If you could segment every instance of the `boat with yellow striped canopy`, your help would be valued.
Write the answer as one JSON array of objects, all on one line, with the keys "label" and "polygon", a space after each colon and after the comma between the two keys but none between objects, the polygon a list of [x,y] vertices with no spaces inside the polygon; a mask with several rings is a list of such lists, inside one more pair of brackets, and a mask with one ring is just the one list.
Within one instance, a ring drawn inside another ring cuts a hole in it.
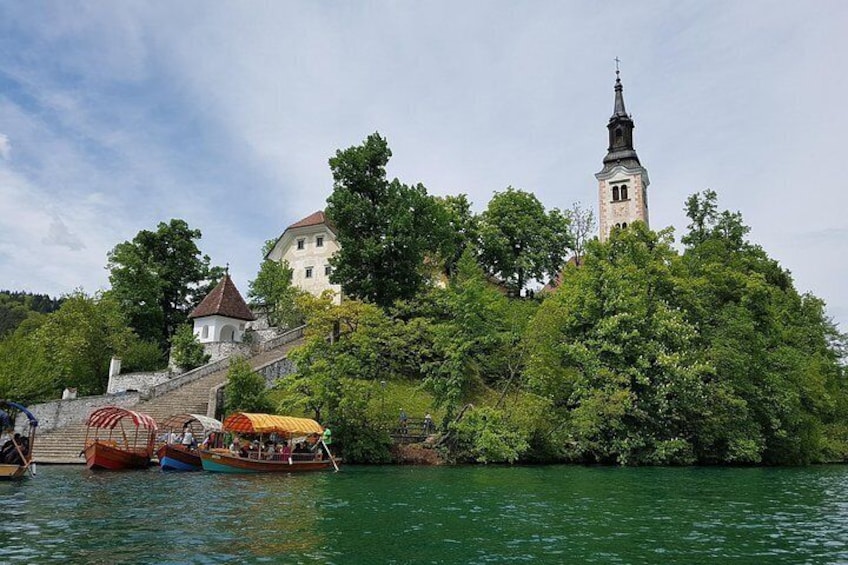
[{"label": "boat with yellow striped canopy", "polygon": [[[230,448],[200,450],[199,454],[204,471],[231,473],[303,472],[333,469],[338,470],[338,463],[323,440],[324,428],[312,419],[254,413],[238,412],[227,417],[222,424],[223,431],[235,435]],[[292,444],[298,441],[298,449],[292,449]]]}]

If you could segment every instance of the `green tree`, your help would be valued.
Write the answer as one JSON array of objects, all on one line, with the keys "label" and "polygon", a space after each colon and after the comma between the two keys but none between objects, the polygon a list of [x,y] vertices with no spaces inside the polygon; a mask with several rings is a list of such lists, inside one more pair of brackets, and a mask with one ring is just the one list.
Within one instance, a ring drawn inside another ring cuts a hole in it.
[{"label": "green tree", "polygon": [[676,271],[680,265],[669,233],[656,234],[635,223],[632,229],[616,231],[606,243],[590,242],[583,265],[566,267],[560,288],[542,304],[529,330],[528,339],[534,344],[528,368],[530,390],[552,402],[553,417],[562,423],[554,435],[561,456],[573,461],[630,464],[686,464],[695,462],[699,427],[711,402],[721,404],[719,393],[711,387],[713,368],[699,358],[695,349],[696,332],[674,301],[679,291]]},{"label": "green tree", "polygon": [[184,371],[190,370],[205,364],[209,361],[210,355],[206,353],[203,346],[194,335],[192,325],[186,324],[182,324],[177,330],[172,339],[171,354],[173,362],[178,368]]},{"label": "green tree", "polygon": [[406,186],[396,179],[388,181],[385,168],[392,154],[385,139],[375,132],[361,145],[338,151],[329,161],[334,180],[334,189],[327,201],[326,213],[337,229],[340,250],[330,261],[333,268],[331,282],[342,285],[347,295],[372,302],[382,307],[390,306],[395,300],[414,297],[426,280],[423,273],[424,260],[427,255],[437,253],[446,230],[444,213],[422,185]]},{"label": "green tree", "polygon": [[449,277],[455,273],[457,263],[465,250],[470,247],[476,255],[479,242],[479,219],[471,210],[471,204],[466,194],[452,195],[436,198],[436,202],[441,209],[445,218],[446,230],[439,250],[444,274]]},{"label": "green tree", "polygon": [[107,268],[110,272],[111,294],[117,299],[131,326],[142,338],[158,342],[163,349],[167,349],[168,342],[178,327],[186,321],[189,313],[213,287],[224,271],[219,267],[210,267],[210,257],[201,254],[196,242],[201,238],[200,230],[190,228],[184,220],[173,219],[168,223],[160,222],[155,231],[142,230],[132,240],[118,244],[109,252]]},{"label": "green tree", "polygon": [[[297,372],[277,382],[276,387],[286,393],[280,409],[289,413],[306,413],[333,429],[334,441],[340,446],[342,455],[346,460],[375,463],[388,461],[390,441],[385,420],[369,412],[368,406],[374,382],[396,378],[392,353],[403,350],[402,334],[383,311],[375,305],[347,299],[340,305],[333,305],[329,297],[320,298],[304,297],[304,310],[309,311],[305,344],[289,354],[297,367]],[[329,344],[326,337],[336,334]]]},{"label": "green tree", "polygon": [[480,219],[481,262],[490,274],[497,276],[506,281],[520,294],[530,279],[555,278],[568,258],[569,251],[573,246],[569,230],[569,217],[555,208],[546,213],[543,205],[533,194],[509,187],[505,192],[496,192]]},{"label": "green tree", "polygon": [[76,387],[82,395],[103,394],[108,382],[108,368],[112,356],[123,357],[142,345],[137,335],[128,328],[125,319],[116,302],[107,295],[89,296],[77,292],[66,297],[58,311],[22,323],[10,338],[0,343],[0,394],[28,401],[56,398],[65,387]]},{"label": "green tree", "polygon": [[260,374],[255,372],[246,360],[240,357],[231,358],[227,376],[227,382],[225,390],[225,407],[228,415],[235,412],[268,413],[273,412],[273,406],[267,394],[265,378]]},{"label": "green tree", "polygon": [[[249,282],[248,296],[252,303],[265,305],[268,310],[269,320],[272,326],[287,327],[294,327],[302,324],[304,320],[303,312],[297,307],[298,299],[304,292],[292,285],[292,270],[286,261],[276,261],[269,259],[264,259],[255,279]],[[263,249],[263,256],[266,256],[277,240],[267,240]]]},{"label": "green tree", "polygon": [[680,296],[697,327],[704,356],[716,367],[716,380],[738,408],[715,423],[714,440],[704,443],[703,459],[711,461],[741,461],[775,463],[802,463],[825,460],[844,460],[848,454],[844,432],[847,428],[845,375],[840,360],[845,341],[825,314],[823,302],[810,295],[800,295],[795,289],[790,275],[760,247],[745,240],[749,231],[738,212],[718,211],[717,194],[710,190],[690,196],[685,205],[691,223],[682,240],[686,245],[683,257],[691,287]]}]

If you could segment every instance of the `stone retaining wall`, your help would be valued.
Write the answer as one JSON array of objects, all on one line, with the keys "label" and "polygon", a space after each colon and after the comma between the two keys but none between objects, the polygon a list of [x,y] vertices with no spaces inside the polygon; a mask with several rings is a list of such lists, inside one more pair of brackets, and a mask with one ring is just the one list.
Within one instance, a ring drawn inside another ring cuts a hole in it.
[{"label": "stone retaining wall", "polygon": [[153,387],[174,377],[175,374],[168,371],[161,371],[159,372],[143,372],[114,375],[110,377],[107,389],[107,394],[113,394],[126,391],[146,391]]},{"label": "stone retaining wall", "polygon": [[[73,424],[83,423],[90,413],[95,409],[104,406],[113,405],[128,408],[134,406],[140,402],[140,392],[127,392],[116,394],[83,397],[76,399],[51,401],[46,403],[29,406],[28,410],[33,413],[39,422],[38,432],[49,432]],[[16,431],[23,432],[27,426],[27,419],[19,417],[16,422]]]}]

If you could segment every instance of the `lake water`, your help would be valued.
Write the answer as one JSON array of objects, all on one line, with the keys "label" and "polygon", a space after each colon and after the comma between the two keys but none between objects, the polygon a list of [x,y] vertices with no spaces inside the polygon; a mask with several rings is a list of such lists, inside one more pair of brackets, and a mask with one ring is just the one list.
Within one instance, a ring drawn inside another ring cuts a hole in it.
[{"label": "lake water", "polygon": [[162,473],[158,470],[94,473],[79,467],[39,467],[37,477],[14,483],[0,483],[0,563],[506,563],[848,563],[848,466],[766,469],[697,468],[593,468],[573,466],[517,467],[343,467],[340,473],[264,476]]}]

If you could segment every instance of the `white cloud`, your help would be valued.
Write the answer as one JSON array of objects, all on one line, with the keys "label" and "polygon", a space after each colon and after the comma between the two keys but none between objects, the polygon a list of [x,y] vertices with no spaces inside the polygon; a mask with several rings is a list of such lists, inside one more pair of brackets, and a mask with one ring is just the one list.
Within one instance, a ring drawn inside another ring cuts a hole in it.
[{"label": "white cloud", "polygon": [[85,245],[77,235],[71,232],[60,216],[54,215],[46,236],[42,240],[43,244],[65,247],[73,251],[78,251],[84,249]]},{"label": "white cloud", "polygon": [[0,132],[0,158],[7,159],[9,158],[11,150],[11,144],[8,137],[4,134]]}]

